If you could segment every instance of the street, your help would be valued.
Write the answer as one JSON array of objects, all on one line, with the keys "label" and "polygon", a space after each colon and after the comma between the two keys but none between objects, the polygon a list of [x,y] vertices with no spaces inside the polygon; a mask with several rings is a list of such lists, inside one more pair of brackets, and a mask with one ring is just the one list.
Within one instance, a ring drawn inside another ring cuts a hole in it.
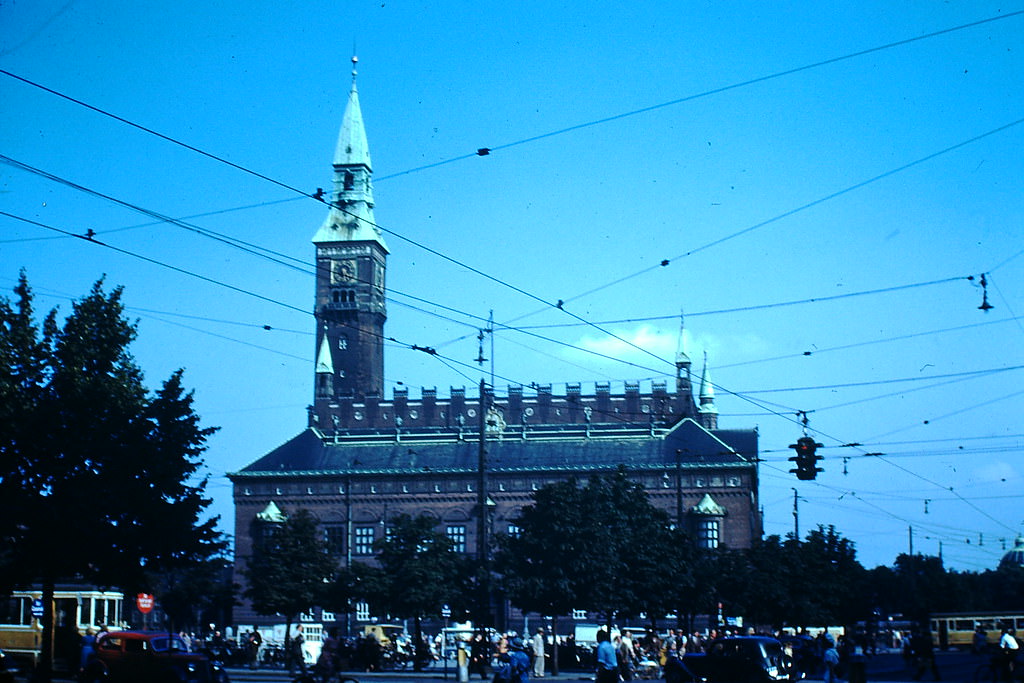
[{"label": "street", "polygon": [[[983,658],[966,653],[955,652],[936,652],[936,661],[943,681],[969,683],[973,681],[975,670],[987,661]],[[866,677],[870,681],[883,681],[891,683],[908,683],[913,680],[913,671],[907,667],[901,655],[897,653],[886,653],[869,658]],[[418,681],[458,681],[457,671],[452,667],[448,668],[446,679],[444,668],[435,666],[421,673],[409,672],[396,672],[370,673],[350,672],[353,676],[367,683],[414,683]],[[289,683],[293,679],[280,670],[260,670],[230,669],[231,683]],[[545,677],[557,681],[573,682],[594,680],[591,673],[579,671],[567,671],[556,677],[549,676]],[[933,681],[930,671],[921,676],[923,681]],[[473,682],[482,680],[474,677]]]}]

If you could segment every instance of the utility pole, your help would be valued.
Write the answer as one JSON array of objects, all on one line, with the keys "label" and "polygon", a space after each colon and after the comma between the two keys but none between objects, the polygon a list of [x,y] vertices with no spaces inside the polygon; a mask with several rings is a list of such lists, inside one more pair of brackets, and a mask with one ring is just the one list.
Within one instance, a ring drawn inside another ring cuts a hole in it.
[{"label": "utility pole", "polygon": [[486,463],[486,413],[488,408],[487,387],[485,380],[481,378],[479,389],[479,440],[478,463],[478,493],[477,497],[478,523],[477,535],[478,541],[478,558],[481,574],[481,623],[476,626],[480,628],[489,625],[490,617],[490,568],[488,526],[488,481]]},{"label": "utility pole", "polygon": [[676,457],[676,475],[675,479],[676,491],[676,525],[680,532],[683,528],[682,484],[681,477],[681,449],[676,449],[675,453]]},{"label": "utility pole", "polygon": [[912,557],[914,553],[913,548],[913,530],[912,526],[908,526],[909,553],[910,556]]},{"label": "utility pole", "polygon": [[793,506],[794,528],[794,539],[799,543],[800,539],[799,530],[799,521],[798,498],[798,492],[795,487],[791,487],[794,495],[793,498]]}]

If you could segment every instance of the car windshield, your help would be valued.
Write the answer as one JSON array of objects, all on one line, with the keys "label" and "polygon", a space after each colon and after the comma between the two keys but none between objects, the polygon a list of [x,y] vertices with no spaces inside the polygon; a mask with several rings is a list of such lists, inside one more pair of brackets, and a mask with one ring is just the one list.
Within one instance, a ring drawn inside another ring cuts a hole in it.
[{"label": "car windshield", "polygon": [[167,637],[169,636],[158,636],[151,639],[151,645],[153,650],[157,652],[164,652],[170,649],[174,651],[189,651],[183,640],[177,636]]}]

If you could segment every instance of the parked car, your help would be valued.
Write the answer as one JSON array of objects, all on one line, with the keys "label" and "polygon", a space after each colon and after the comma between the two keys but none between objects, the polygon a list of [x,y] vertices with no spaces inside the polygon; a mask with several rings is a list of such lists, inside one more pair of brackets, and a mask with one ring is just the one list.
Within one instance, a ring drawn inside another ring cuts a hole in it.
[{"label": "parked car", "polygon": [[14,683],[15,679],[14,664],[10,657],[9,657],[0,649],[0,683]]},{"label": "parked car", "polygon": [[716,639],[705,653],[686,653],[683,658],[683,664],[697,681],[709,681],[715,683],[746,683],[784,681],[790,680],[794,674],[792,659],[785,654],[781,642],[774,638],[758,636],[738,636]]},{"label": "parked car", "polygon": [[95,654],[80,677],[82,683],[138,683],[142,682],[165,683],[228,683],[228,677],[221,667],[202,654],[189,651],[183,640],[177,636],[162,632],[140,631],[113,631],[101,634],[97,641]]}]

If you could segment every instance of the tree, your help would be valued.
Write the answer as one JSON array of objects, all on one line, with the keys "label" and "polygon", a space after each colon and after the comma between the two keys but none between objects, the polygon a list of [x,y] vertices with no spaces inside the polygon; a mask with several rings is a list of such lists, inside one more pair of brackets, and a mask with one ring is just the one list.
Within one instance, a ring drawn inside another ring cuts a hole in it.
[{"label": "tree", "polygon": [[217,557],[185,567],[172,569],[154,574],[151,583],[154,592],[159,598],[159,605],[168,619],[167,629],[174,632],[182,630],[199,632],[205,624],[216,623],[220,624],[227,623],[230,610],[234,605],[237,586],[230,581],[232,561],[225,557]]},{"label": "tree", "polygon": [[[584,485],[574,478],[542,487],[534,494],[533,504],[523,507],[516,521],[516,535],[499,537],[498,569],[502,576],[502,584],[514,605],[524,610],[538,612],[556,619],[577,607],[600,613],[610,622],[615,613],[634,614],[645,612],[653,618],[665,614],[680,597],[669,589],[677,580],[684,585],[691,585],[686,567],[677,564],[679,535],[671,533],[668,515],[651,505],[642,486],[629,480],[623,468],[611,475],[591,477]],[[553,664],[553,672],[557,672],[557,659]]]},{"label": "tree", "polygon": [[414,641],[417,655],[414,660],[414,666],[418,671],[422,665],[422,636],[421,621],[424,616],[440,614],[443,606],[457,601],[468,576],[468,563],[455,551],[453,543],[446,534],[436,530],[436,518],[424,515],[413,517],[403,513],[392,519],[388,534],[375,542],[379,567],[354,565],[361,578],[361,591],[374,613],[414,619]]},{"label": "tree", "polygon": [[317,521],[308,510],[300,509],[280,523],[262,527],[264,534],[254,539],[253,554],[248,560],[245,572],[248,584],[245,594],[252,602],[253,610],[262,615],[281,614],[286,620],[285,648],[286,657],[291,658],[291,625],[304,613],[323,602],[326,587],[336,570],[336,564],[319,535]]},{"label": "tree", "polygon": [[[206,479],[196,480],[207,439],[216,429],[201,427],[193,408],[194,396],[184,388],[182,371],[174,372],[156,393],[149,393],[128,348],[137,335],[136,326],[125,319],[121,287],[106,294],[100,279],[85,298],[73,303],[71,313],[58,329],[56,309],[46,315],[41,328],[35,324],[31,290],[23,272],[16,287],[17,303],[0,298],[0,501],[0,539],[5,549],[0,557],[0,584],[7,586],[41,583],[45,605],[50,605],[57,580],[80,580],[127,589],[146,588],[149,572],[183,565],[215,555],[225,547],[214,519],[200,519],[211,500],[205,496]],[[41,678],[47,679],[52,665],[52,613],[48,608],[43,618],[44,629]]]}]

